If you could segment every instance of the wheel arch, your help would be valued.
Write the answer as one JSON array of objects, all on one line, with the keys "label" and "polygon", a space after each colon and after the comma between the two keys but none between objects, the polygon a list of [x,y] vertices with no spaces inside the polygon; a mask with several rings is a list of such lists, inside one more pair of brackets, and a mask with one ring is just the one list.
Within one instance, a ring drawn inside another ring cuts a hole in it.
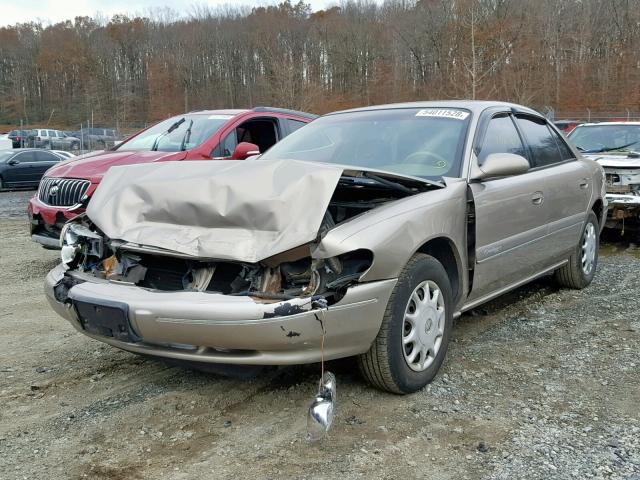
[{"label": "wheel arch", "polygon": [[601,198],[597,198],[599,199],[596,199],[591,208],[591,209],[595,214],[597,218],[599,223],[599,227],[603,226],[605,220],[604,215],[604,203]]},{"label": "wheel arch", "polygon": [[444,237],[437,237],[429,240],[423,244],[417,249],[416,253],[423,253],[431,256],[438,260],[443,266],[450,280],[453,295],[454,305],[457,305],[461,297],[463,291],[462,280],[462,261],[459,253],[454,243],[450,238]]}]

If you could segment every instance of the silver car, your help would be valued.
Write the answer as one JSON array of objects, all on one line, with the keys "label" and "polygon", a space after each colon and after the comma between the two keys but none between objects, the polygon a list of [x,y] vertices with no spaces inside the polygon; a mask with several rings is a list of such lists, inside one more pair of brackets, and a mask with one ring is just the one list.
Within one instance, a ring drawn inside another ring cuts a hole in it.
[{"label": "silver car", "polygon": [[35,129],[30,132],[29,139],[31,146],[36,148],[59,149],[76,151],[80,149],[80,139],[69,135],[64,132],[58,130],[44,129]]},{"label": "silver car", "polygon": [[568,138],[581,152],[585,157],[595,160],[603,167],[606,177],[606,195],[609,205],[609,214],[604,226],[624,232],[630,231],[637,235],[640,230],[640,122],[630,122],[604,122],[579,125],[571,133]]},{"label": "silver car", "polygon": [[62,234],[62,264],[47,274],[46,293],[52,307],[84,334],[127,351],[184,361],[244,365],[300,364],[357,355],[362,375],[374,386],[397,394],[416,391],[432,380],[443,361],[451,335],[454,317],[541,275],[554,274],[560,284],[574,289],[588,286],[596,273],[599,235],[607,208],[602,167],[584,158],[539,113],[521,106],[498,102],[441,101],[369,107],[325,115],[287,137],[256,160],[192,162],[190,167],[173,162],[110,168],[93,197],[84,216],[67,223]]}]

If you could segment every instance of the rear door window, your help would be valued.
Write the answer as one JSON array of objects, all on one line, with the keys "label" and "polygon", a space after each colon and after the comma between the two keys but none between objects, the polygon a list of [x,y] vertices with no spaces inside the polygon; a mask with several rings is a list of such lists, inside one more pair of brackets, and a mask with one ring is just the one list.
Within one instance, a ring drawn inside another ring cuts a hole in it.
[{"label": "rear door window", "polygon": [[563,159],[555,139],[552,135],[550,130],[544,120],[540,118],[519,116],[517,122],[529,146],[532,156],[532,167],[543,167],[552,165],[563,161]]},{"label": "rear door window", "polygon": [[489,121],[478,158],[478,164],[482,166],[488,155],[495,153],[510,153],[526,157],[524,146],[510,115],[506,114],[502,114],[493,118]]},{"label": "rear door window", "polygon": [[46,151],[42,150],[43,151],[31,152],[35,154],[34,157],[34,161],[39,162],[55,162],[59,161],[59,159],[56,155]]}]

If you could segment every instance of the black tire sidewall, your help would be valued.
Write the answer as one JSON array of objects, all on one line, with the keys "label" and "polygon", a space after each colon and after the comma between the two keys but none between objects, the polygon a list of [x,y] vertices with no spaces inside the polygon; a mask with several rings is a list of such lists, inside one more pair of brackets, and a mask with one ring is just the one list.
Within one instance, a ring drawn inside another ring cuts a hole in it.
[{"label": "black tire sidewall", "polygon": [[[451,334],[453,319],[452,307],[453,302],[450,281],[442,264],[432,257],[425,256],[421,260],[413,265],[400,276],[396,289],[392,310],[387,348],[387,355],[392,376],[396,385],[405,393],[410,393],[421,389],[434,378],[445,357]],[[443,295],[445,302],[445,325],[442,343],[439,351],[430,367],[421,372],[414,371],[407,365],[403,352],[402,334],[405,311],[410,297],[416,287],[425,280],[430,280],[436,283]]]}]

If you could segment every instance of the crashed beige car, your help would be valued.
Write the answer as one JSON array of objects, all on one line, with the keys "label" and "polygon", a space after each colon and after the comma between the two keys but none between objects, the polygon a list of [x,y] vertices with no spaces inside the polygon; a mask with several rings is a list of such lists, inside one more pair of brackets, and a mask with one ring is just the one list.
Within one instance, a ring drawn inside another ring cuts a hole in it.
[{"label": "crashed beige car", "polygon": [[601,166],[582,157],[541,115],[525,107],[499,102],[414,102],[365,108],[325,115],[281,141],[258,159],[246,161],[212,161],[129,166],[111,168],[92,198],[86,214],[66,224],[62,237],[62,264],[48,274],[45,291],[53,308],[83,334],[127,351],[187,362],[233,365],[285,365],[356,356],[365,379],[378,388],[397,393],[415,392],[429,382],[442,364],[451,336],[454,317],[541,275],[552,274],[564,287],[583,288],[591,282],[596,271],[599,232],[607,211]]}]

